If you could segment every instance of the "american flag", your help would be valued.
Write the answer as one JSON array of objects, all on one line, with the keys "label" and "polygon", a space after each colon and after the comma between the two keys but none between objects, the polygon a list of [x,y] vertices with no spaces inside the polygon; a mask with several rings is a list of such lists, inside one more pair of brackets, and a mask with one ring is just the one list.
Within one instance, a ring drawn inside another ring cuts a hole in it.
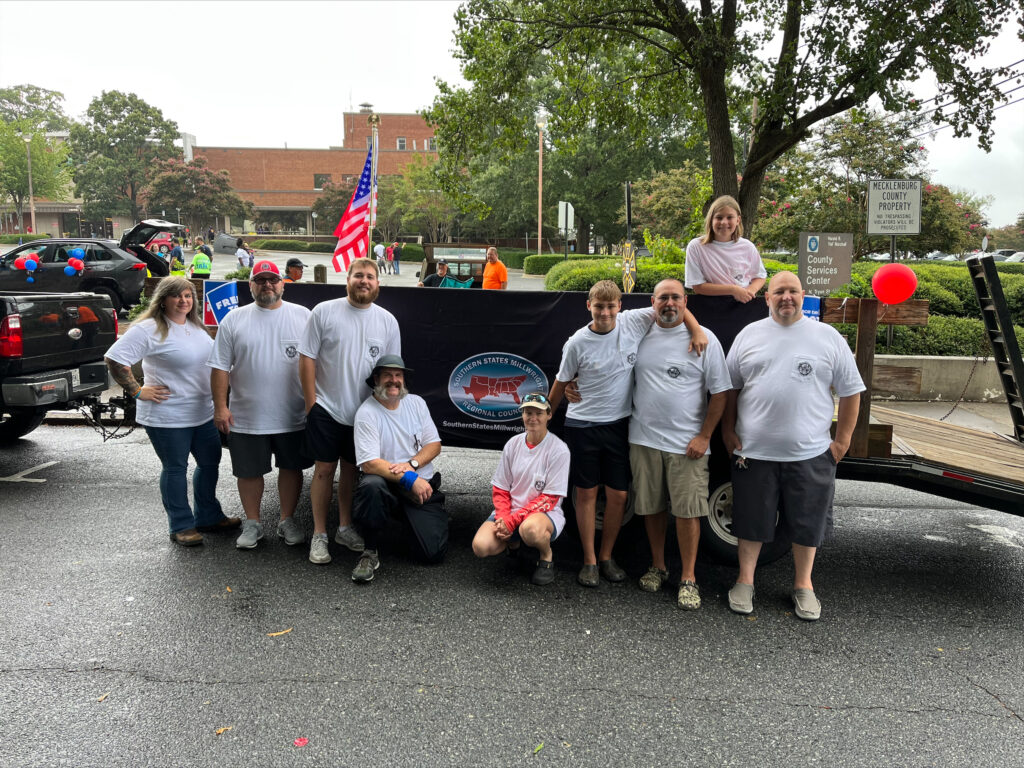
[{"label": "american flag", "polygon": [[334,252],[333,263],[336,272],[346,271],[354,259],[365,257],[368,252],[371,209],[371,200],[376,201],[376,180],[373,176],[373,146],[368,152],[364,168],[352,197],[333,234],[338,238]]}]

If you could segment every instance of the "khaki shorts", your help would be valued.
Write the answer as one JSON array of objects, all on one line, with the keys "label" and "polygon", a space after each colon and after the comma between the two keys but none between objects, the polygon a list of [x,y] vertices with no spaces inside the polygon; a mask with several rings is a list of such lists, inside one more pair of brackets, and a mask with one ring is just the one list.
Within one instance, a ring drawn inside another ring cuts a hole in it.
[{"label": "khaki shorts", "polygon": [[667,509],[677,518],[697,518],[708,516],[709,471],[707,455],[695,460],[687,458],[685,454],[675,454],[636,444],[630,444],[630,458],[633,478],[634,512],[641,516],[656,514]]}]

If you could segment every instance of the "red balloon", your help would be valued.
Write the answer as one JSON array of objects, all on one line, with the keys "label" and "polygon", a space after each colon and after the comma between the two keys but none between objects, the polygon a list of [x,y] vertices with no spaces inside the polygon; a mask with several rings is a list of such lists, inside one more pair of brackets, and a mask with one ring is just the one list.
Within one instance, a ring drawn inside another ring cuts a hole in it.
[{"label": "red balloon", "polygon": [[911,268],[903,264],[890,263],[883,266],[876,271],[872,279],[872,288],[876,297],[885,304],[898,304],[904,302],[912,296],[917,286],[917,276]]},{"label": "red balloon", "polygon": [[14,264],[15,268],[19,270],[25,269],[26,256],[20,256],[15,259]]},{"label": "red balloon", "polygon": [[67,263],[71,266],[76,270],[82,270],[84,266],[84,262],[80,259],[76,258],[71,258]]}]

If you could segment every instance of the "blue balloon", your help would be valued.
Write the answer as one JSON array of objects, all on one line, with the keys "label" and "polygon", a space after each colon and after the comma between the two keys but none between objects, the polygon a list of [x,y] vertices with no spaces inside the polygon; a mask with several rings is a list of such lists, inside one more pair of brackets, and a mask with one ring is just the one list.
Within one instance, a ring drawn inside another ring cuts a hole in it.
[{"label": "blue balloon", "polygon": [[30,274],[27,278],[27,282],[30,283],[34,283],[34,276],[33,278]]},{"label": "blue balloon", "polygon": [[25,263],[25,269],[29,271],[35,271],[38,267],[38,262],[34,260],[27,260]]},{"label": "blue balloon", "polygon": [[65,266],[63,271],[66,276],[73,276],[77,274],[77,270],[73,267],[69,265]]},{"label": "blue balloon", "polygon": [[75,248],[71,250],[70,254],[72,257],[81,259],[84,258],[85,254],[84,250],[81,248]]}]

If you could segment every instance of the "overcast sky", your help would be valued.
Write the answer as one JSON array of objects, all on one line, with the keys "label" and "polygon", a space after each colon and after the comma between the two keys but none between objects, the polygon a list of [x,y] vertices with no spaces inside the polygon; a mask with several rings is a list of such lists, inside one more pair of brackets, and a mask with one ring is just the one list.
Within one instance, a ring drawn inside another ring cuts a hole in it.
[{"label": "overcast sky", "polygon": [[[379,112],[413,112],[431,104],[435,94],[434,77],[461,83],[457,62],[452,58],[455,2],[432,0],[409,2],[219,2],[37,2],[0,0],[0,87],[28,83],[65,93],[68,114],[80,117],[92,99],[105,89],[134,92],[207,146],[324,148],[342,143],[342,114],[367,100]],[[1024,209],[1024,101],[996,111],[993,152],[982,152],[973,138],[954,139],[950,128],[923,139],[936,182],[995,198],[986,211],[993,227],[1012,223]],[[994,45],[988,64],[1008,64],[1024,58],[1024,48],[1009,29]],[[923,100],[936,94],[934,85],[922,80],[918,93]]]}]

